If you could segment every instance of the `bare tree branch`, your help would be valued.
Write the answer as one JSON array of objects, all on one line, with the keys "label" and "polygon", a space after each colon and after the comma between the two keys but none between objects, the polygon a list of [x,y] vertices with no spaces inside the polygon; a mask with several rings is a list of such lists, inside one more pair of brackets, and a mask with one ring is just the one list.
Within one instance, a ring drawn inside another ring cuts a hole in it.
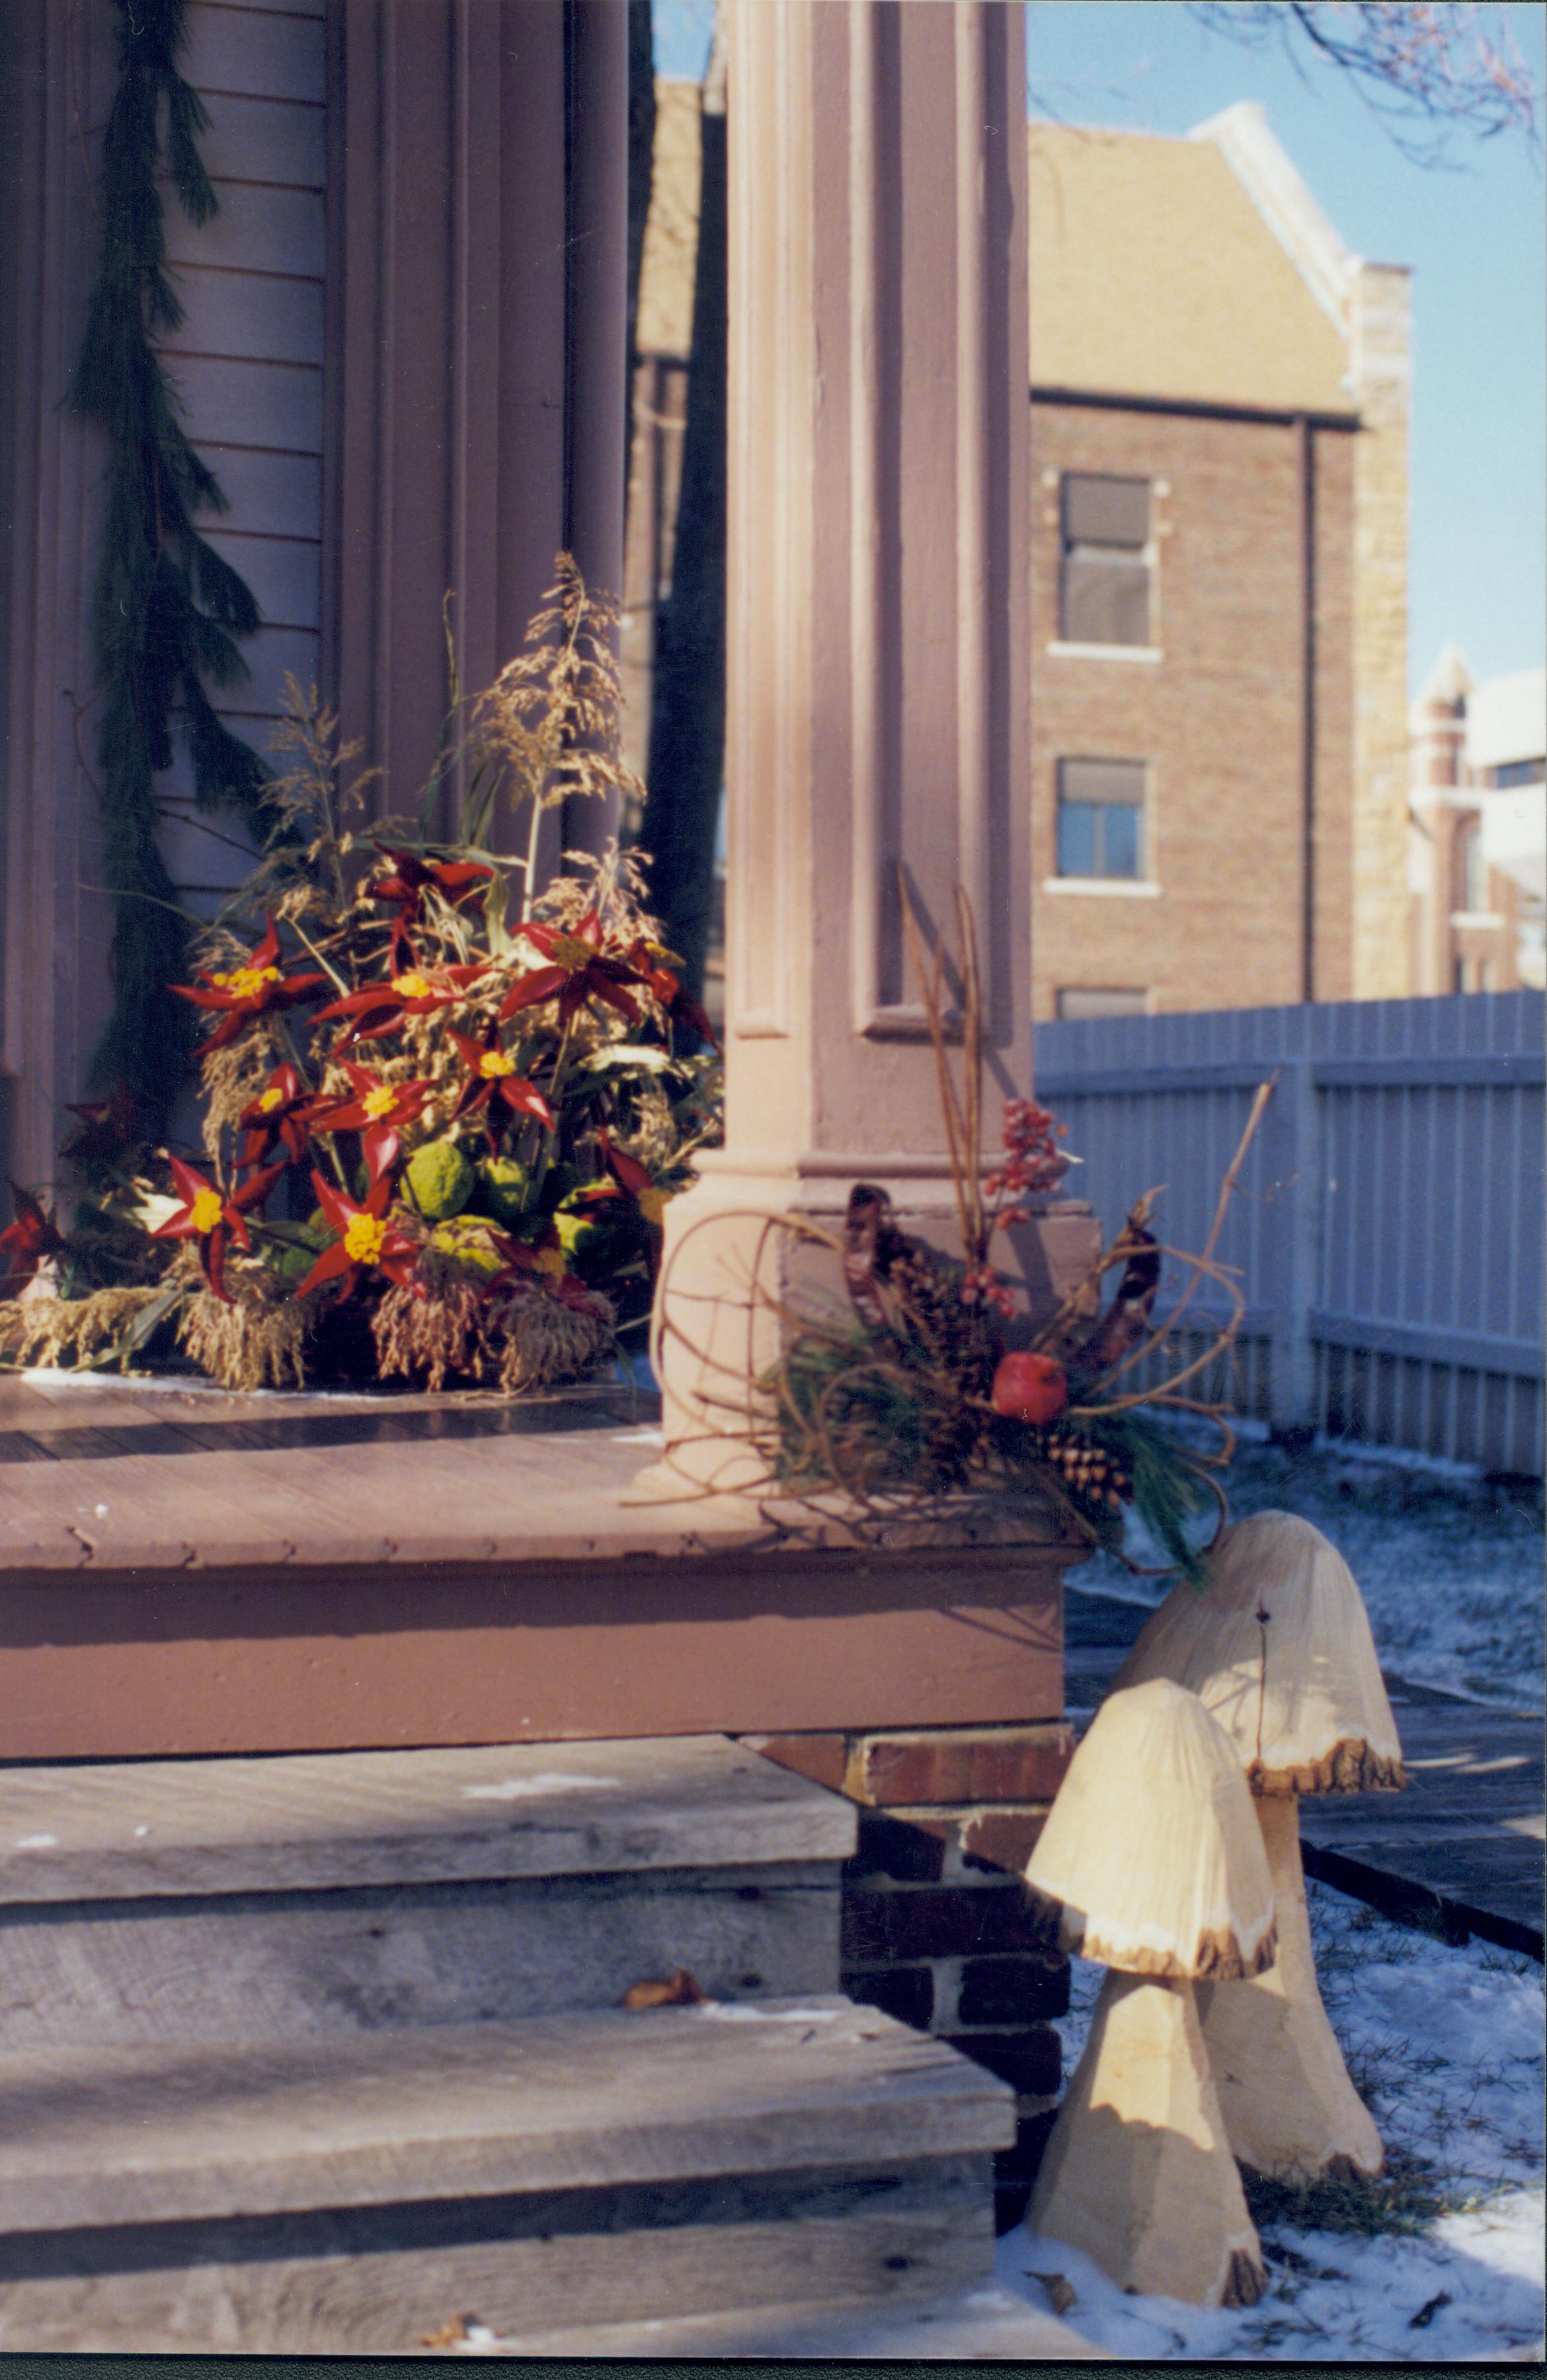
[{"label": "bare tree branch", "polygon": [[1542,97],[1516,45],[1507,6],[1434,5],[1432,0],[1188,0],[1189,13],[1210,29],[1253,49],[1277,43],[1298,69],[1307,52],[1342,71],[1404,154],[1419,164],[1448,164],[1451,138],[1459,128],[1483,140],[1511,129],[1524,132],[1533,148],[1538,145],[1538,115]]}]

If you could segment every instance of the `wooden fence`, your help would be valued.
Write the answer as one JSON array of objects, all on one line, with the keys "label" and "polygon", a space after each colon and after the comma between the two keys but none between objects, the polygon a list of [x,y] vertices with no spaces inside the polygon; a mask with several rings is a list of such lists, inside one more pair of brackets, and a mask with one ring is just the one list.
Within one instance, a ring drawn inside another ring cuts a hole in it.
[{"label": "wooden fence", "polygon": [[[1538,992],[1516,992],[1048,1024],[1036,1028],[1037,1092],[1070,1126],[1066,1147],[1084,1159],[1066,1186],[1090,1198],[1110,1230],[1139,1192],[1164,1184],[1160,1234],[1175,1250],[1204,1246],[1219,1185],[1261,1081],[1275,1083],[1216,1253],[1237,1270],[1247,1309],[1236,1349],[1205,1387],[1280,1428],[1302,1428],[1480,1464],[1488,1471],[1541,1475],[1543,1429],[1544,1002]],[[1206,1283],[1188,1309],[1205,1320],[1222,1306]],[[1161,1301],[1174,1300],[1187,1275],[1168,1264]],[[1205,1342],[1181,1330],[1190,1353]]]}]

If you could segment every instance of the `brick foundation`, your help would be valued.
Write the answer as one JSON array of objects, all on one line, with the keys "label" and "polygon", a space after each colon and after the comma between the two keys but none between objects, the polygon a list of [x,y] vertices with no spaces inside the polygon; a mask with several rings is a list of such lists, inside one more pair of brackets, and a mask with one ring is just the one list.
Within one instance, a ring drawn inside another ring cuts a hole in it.
[{"label": "brick foundation", "polygon": [[857,1852],[845,1869],[842,1905],[843,1983],[852,1997],[945,2040],[1015,2087],[1018,2119],[1017,2144],[995,2159],[1000,2228],[1019,2219],[1042,2151],[1061,2085],[1061,2044],[1050,2022],[1068,2008],[1069,1967],[1029,1905],[1019,1877],[1073,1753],[1074,1731],[1060,1721],[1034,1725],[843,1734],[835,1732],[745,1737],[749,1747],[857,1802],[861,1807]]}]

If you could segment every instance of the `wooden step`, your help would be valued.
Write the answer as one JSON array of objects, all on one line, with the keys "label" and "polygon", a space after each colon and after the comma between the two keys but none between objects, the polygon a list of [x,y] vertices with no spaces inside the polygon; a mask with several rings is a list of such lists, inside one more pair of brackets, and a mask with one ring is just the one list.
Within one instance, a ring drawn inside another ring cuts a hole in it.
[{"label": "wooden step", "polygon": [[685,1967],[716,1998],[837,1988],[839,1865],[855,1845],[854,1806],[719,1736],[571,1745],[523,1745],[0,1770],[0,2049],[74,2044],[212,2042],[526,2017],[616,2004],[631,1983]]},{"label": "wooden step", "polygon": [[834,1995],[771,2003],[601,2013],[334,2039],[322,2059],[313,2043],[11,2052],[0,2058],[0,2350],[410,2353],[470,2307],[499,2335],[776,2306],[935,2298],[987,2280],[993,2257],[991,2154],[1015,2137],[1011,2091],[938,2043]]},{"label": "wooden step", "polygon": [[701,2360],[769,2359],[861,2361],[1026,2362],[1113,2360],[1109,2351],[1079,2335],[1070,2325],[997,2287],[988,2286],[916,2301],[897,2299],[882,2305],[859,2300],[777,2306],[501,2337],[478,2318],[464,2319],[465,2345],[449,2344],[441,2352],[575,2358]]}]

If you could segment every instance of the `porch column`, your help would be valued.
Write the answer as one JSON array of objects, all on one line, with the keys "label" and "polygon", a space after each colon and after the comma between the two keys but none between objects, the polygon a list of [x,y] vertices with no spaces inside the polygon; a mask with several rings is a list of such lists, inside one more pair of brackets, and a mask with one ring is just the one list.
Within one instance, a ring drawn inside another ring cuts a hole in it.
[{"label": "porch column", "polygon": [[111,905],[104,895],[100,806],[88,765],[96,729],[89,603],[98,546],[106,448],[98,427],[70,415],[63,403],[79,350],[100,242],[92,179],[116,75],[112,11],[104,0],[67,9],[49,0],[20,0],[0,17],[0,1166],[22,1184],[41,1189],[52,1180],[65,1103],[84,1098],[87,1068],[110,1011]]},{"label": "porch column", "polygon": [[[747,1471],[720,1446],[688,1454],[688,1443],[726,1425],[718,1404],[777,1343],[772,1314],[748,1315],[750,1269],[778,1295],[787,1259],[764,1243],[762,1218],[791,1213],[834,1229],[857,1179],[887,1184],[906,1226],[960,1252],[932,1054],[905,946],[899,869],[927,933],[955,937],[954,886],[964,885],[977,916],[988,1012],[985,1137],[996,1141],[999,1100],[1029,1089],[1029,409],[1024,18],[1019,0],[731,0],[729,63],[729,472],[727,1063],[726,1147],[700,1157],[698,1184],[670,1205],[655,1343],[673,1458],[728,1483]],[[1037,1305],[1090,1245],[1086,1210],[1068,1208],[1022,1235],[1014,1268],[1023,1297]]]},{"label": "porch column", "polygon": [[[324,672],[364,762],[386,772],[380,805],[407,809],[433,766],[447,690],[442,602],[449,589],[464,689],[481,690],[518,648],[562,545],[570,547],[590,584],[621,589],[627,213],[627,0],[329,0],[328,472]],[[563,845],[597,844],[615,824],[592,800],[563,819]],[[450,785],[439,825],[451,829],[460,787]],[[554,819],[547,857],[555,866],[562,835]]]}]

